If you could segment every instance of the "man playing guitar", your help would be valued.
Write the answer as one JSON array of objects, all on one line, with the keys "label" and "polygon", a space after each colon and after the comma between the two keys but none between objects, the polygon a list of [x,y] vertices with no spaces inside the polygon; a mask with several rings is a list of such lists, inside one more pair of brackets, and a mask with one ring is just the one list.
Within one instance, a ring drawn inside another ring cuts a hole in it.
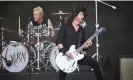
[{"label": "man playing guitar", "polygon": [[[85,8],[81,8],[81,9],[76,10],[71,14],[73,15],[69,18],[68,22],[62,25],[57,36],[57,38],[56,43],[58,47],[60,52],[64,53],[64,55],[65,55],[69,58],[73,58],[72,54],[69,52],[67,52],[69,49],[71,45],[75,45],[76,47],[77,48],[85,42],[85,29],[80,25],[83,21],[85,14],[86,9]],[[103,79],[100,68],[96,60],[86,55],[85,54],[84,58],[78,61],[78,64],[83,65],[85,65],[92,66],[92,67],[94,70],[95,75],[97,79],[98,80],[103,80]],[[60,70],[59,71],[59,80],[65,80],[65,79],[67,75],[68,74]],[[82,50],[87,50],[88,47],[92,45],[92,41],[90,39],[88,42],[88,46],[85,46],[87,47]],[[81,33],[81,38],[80,36]]]}]

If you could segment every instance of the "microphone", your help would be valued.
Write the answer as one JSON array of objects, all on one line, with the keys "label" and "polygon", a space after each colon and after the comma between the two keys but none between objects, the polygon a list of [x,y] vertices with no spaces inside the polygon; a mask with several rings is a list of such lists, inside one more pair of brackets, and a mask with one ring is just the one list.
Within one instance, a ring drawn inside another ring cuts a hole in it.
[{"label": "microphone", "polygon": [[111,7],[114,9],[116,9],[116,7],[114,6]]},{"label": "microphone", "polygon": [[32,24],[33,19],[34,18],[30,17],[27,19],[29,20],[28,24],[28,28],[31,26],[33,26],[33,22]]},{"label": "microphone", "polygon": [[80,24],[84,29],[86,25],[86,22],[82,20]]},{"label": "microphone", "polygon": [[32,20],[32,17],[29,17],[28,20]]}]

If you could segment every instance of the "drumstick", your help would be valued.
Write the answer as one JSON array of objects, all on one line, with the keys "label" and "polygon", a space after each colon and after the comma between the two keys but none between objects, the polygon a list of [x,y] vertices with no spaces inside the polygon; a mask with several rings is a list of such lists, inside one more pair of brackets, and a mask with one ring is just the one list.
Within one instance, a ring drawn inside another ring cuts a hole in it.
[{"label": "drumstick", "polygon": [[19,18],[19,29],[21,29],[20,22],[20,15]]},{"label": "drumstick", "polygon": [[20,15],[19,18],[19,26],[18,33],[20,37],[20,32],[21,28],[20,23]]}]

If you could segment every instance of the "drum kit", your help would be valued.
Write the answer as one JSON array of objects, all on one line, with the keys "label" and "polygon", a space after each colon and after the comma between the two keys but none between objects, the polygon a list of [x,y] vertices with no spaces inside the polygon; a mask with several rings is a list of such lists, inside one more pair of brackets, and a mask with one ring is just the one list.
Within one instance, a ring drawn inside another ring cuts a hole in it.
[{"label": "drum kit", "polygon": [[[26,31],[22,31],[21,37],[21,41],[15,41],[11,40],[8,44],[5,39],[4,41],[4,32],[12,33],[16,33],[15,31],[1,27],[0,32],[1,30],[1,42],[0,65],[0,70],[5,70],[9,72],[36,72],[40,71],[47,72],[55,71],[58,72],[59,70],[57,66],[56,67],[55,59],[56,55],[58,52],[59,51],[58,48],[55,43],[55,42],[51,39],[56,38],[52,36],[52,30],[47,27],[46,25],[42,25],[30,27],[32,25],[29,25],[28,28]],[[60,10],[59,13],[53,13],[50,15],[59,15],[60,17],[60,19],[62,19],[62,15],[67,14],[71,14],[69,13],[65,13]],[[57,31],[61,28],[56,28],[53,30]],[[20,28],[20,20],[19,22],[19,30]],[[62,25],[60,22],[60,26]]]}]

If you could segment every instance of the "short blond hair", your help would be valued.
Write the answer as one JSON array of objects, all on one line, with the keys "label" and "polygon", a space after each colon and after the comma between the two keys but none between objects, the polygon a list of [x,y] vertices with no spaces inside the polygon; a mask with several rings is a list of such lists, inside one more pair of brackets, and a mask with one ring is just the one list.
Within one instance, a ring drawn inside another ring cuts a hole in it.
[{"label": "short blond hair", "polygon": [[33,11],[39,11],[39,13],[44,14],[43,9],[39,6],[35,8],[34,7]]}]

